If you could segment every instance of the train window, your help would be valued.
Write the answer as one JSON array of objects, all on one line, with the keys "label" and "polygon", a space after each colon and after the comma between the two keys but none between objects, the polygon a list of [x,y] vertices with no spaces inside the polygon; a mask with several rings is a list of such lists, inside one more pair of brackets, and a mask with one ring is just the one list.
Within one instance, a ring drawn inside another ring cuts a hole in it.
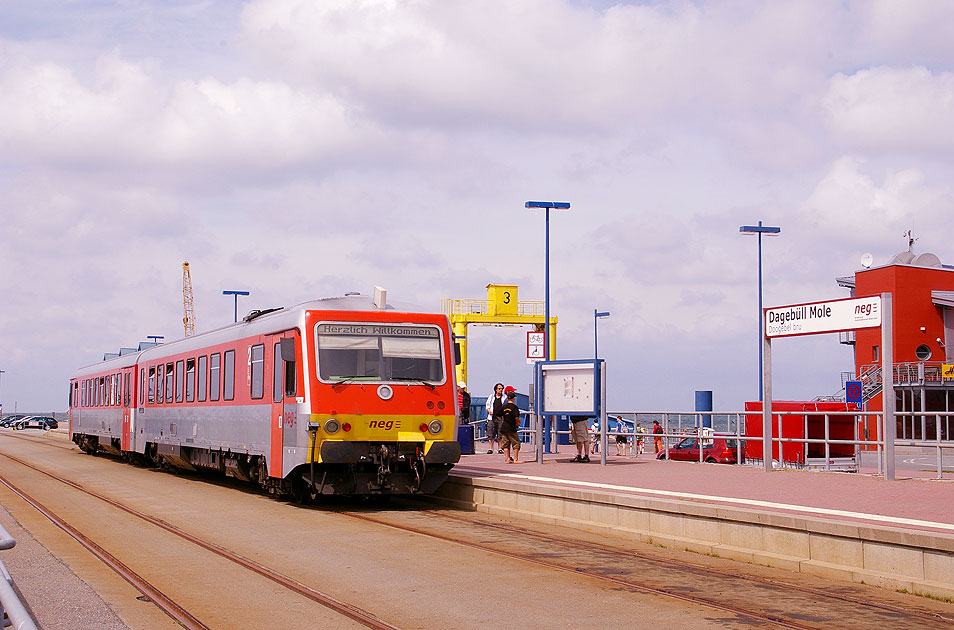
[{"label": "train window", "polygon": [[123,398],[125,407],[129,407],[130,403],[130,380],[131,376],[129,372],[126,372],[124,379],[124,391]]},{"label": "train window", "polygon": [[345,380],[442,382],[444,378],[440,332],[436,326],[400,325],[373,327],[361,324],[325,324],[316,325],[318,353],[318,373],[321,380],[327,382]]},{"label": "train window", "polygon": [[209,401],[215,401],[219,400],[220,388],[220,353],[211,354],[210,361],[209,386]]},{"label": "train window", "polygon": [[229,350],[224,353],[223,388],[223,400],[234,400],[234,364],[235,354],[234,350]]},{"label": "train window", "polygon": [[80,406],[85,408],[86,404],[86,382],[85,380],[81,382],[80,393]]},{"label": "train window", "polygon": [[173,401],[175,381],[174,376],[174,364],[170,362],[166,364],[165,373],[165,381],[166,385],[165,392],[165,399],[166,403],[172,403]]},{"label": "train window", "polygon": [[176,372],[175,389],[175,402],[180,403],[183,401],[183,389],[185,373],[184,370],[184,360],[180,360],[176,362],[175,368]]},{"label": "train window", "polygon": [[149,369],[148,394],[148,398],[147,399],[150,404],[154,403],[155,398],[156,384],[156,367],[152,365]]},{"label": "train window", "polygon": [[250,393],[252,399],[262,399],[264,391],[264,344],[258,344],[250,347],[250,370],[251,374]]},{"label": "train window", "polygon": [[139,406],[142,406],[144,403],[145,379],[145,368],[141,368],[140,371],[139,396]]},{"label": "train window", "polygon": [[157,372],[156,401],[158,403],[164,403],[165,379],[165,368],[164,364],[159,364],[157,367]]},{"label": "train window", "polygon": [[120,395],[120,391],[121,375],[116,373],[113,377],[112,382],[111,405],[119,405],[121,402]]},{"label": "train window", "polygon": [[198,380],[197,385],[197,400],[201,402],[206,400],[207,374],[207,365],[208,361],[206,356],[203,355],[198,358],[197,375]]},{"label": "train window", "polygon": [[195,358],[186,359],[186,379],[185,386],[186,402],[194,402],[195,386]]},{"label": "train window", "polygon": [[283,368],[283,364],[281,356],[281,345],[279,341],[274,344],[273,363],[273,402],[277,403],[282,401],[282,395],[283,389],[282,384]]},{"label": "train window", "polygon": [[284,369],[285,375],[284,374],[285,385],[284,390],[285,396],[289,396],[294,397],[296,394],[296,376],[295,361],[285,361],[284,363],[285,371]]}]

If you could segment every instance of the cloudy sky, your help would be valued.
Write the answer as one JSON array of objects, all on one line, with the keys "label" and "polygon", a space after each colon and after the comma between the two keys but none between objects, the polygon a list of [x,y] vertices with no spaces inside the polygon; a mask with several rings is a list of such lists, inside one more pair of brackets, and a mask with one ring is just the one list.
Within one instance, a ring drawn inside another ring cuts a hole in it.
[{"label": "cloudy sky", "polygon": [[[757,241],[739,234],[739,226],[762,220],[783,230],[763,243],[766,306],[848,297],[833,278],[855,272],[865,251],[880,265],[907,246],[903,231],[914,230],[916,252],[930,251],[953,264],[954,6],[945,0],[657,2],[558,0],[461,1],[425,0],[88,1],[0,0],[0,367],[3,410],[64,410],[70,371],[149,335],[182,336],[181,262],[190,261],[199,332],[231,322],[233,305],[222,289],[250,290],[239,311],[284,305],[383,285],[392,299],[439,312],[442,298],[482,298],[488,283],[517,283],[521,300],[544,299],[544,216],[523,207],[526,200],[570,201],[571,212],[551,214],[551,309],[559,318],[558,359],[592,356],[594,308],[613,313],[600,323],[600,354],[608,360],[610,408],[691,410],[694,390],[712,389],[716,410],[736,409],[757,395]],[[829,334],[775,343],[775,398],[810,398],[840,390],[840,372],[852,369],[851,349]],[[470,389],[481,395],[498,379],[526,391],[525,328],[471,328]]]}]

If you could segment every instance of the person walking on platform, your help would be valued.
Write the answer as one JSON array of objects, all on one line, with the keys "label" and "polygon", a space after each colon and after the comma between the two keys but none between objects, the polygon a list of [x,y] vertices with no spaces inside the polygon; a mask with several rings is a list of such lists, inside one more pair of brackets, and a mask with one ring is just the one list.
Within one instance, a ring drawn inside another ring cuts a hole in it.
[{"label": "person walking on platform", "polygon": [[462,381],[457,383],[457,388],[459,415],[461,424],[470,424],[470,412],[471,396],[466,390],[466,382]]},{"label": "person walking on platform", "polygon": [[[515,402],[515,398],[516,392],[514,388],[509,386],[505,389],[507,402],[503,406],[501,412],[501,433],[500,440],[506,457],[505,460],[507,464],[519,463],[519,452],[521,443],[519,438],[518,429],[520,422],[520,411]],[[511,447],[513,450],[513,454],[511,458]]]},{"label": "person walking on platform", "polygon": [[653,430],[652,430],[654,441],[654,453],[658,454],[659,452],[663,450],[663,438],[659,436],[663,433],[663,429],[657,420],[653,420]]},{"label": "person walking on platform", "polygon": [[586,416],[571,416],[572,432],[572,438],[576,445],[578,452],[577,456],[569,461],[576,463],[587,463],[590,461],[589,454],[590,434],[589,436],[588,425],[589,418]]},{"label": "person walking on platform", "polygon": [[635,427],[635,434],[636,444],[635,455],[643,454],[645,445],[644,446],[645,438],[645,430],[638,421]]},{"label": "person walking on platform", "polygon": [[487,453],[492,455],[494,442],[498,443],[498,453],[503,454],[503,450],[500,441],[500,431],[502,419],[501,413],[506,401],[504,394],[504,386],[501,382],[494,385],[494,392],[492,396],[488,397],[485,407],[487,412],[487,436],[489,449]]},{"label": "person walking on platform", "polygon": [[620,415],[616,417],[616,440],[617,456],[625,456],[628,440],[626,433],[627,433],[627,426]]}]

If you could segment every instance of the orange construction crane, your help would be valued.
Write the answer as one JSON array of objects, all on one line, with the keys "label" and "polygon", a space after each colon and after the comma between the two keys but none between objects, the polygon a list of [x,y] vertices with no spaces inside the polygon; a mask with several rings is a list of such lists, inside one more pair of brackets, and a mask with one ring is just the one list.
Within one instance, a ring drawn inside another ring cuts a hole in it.
[{"label": "orange construction crane", "polygon": [[184,315],[183,320],[185,331],[185,336],[190,336],[196,334],[192,286],[189,263],[187,261],[182,263],[183,275],[182,281],[183,291],[183,297]]}]

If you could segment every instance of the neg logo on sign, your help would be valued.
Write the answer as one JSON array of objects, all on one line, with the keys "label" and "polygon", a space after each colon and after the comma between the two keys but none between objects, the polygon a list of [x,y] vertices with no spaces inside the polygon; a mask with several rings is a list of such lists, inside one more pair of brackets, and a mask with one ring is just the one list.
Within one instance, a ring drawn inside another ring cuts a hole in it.
[{"label": "neg logo on sign", "polygon": [[879,327],[881,323],[881,296],[868,297],[770,308],[765,309],[765,337],[827,333],[873,327]]}]

